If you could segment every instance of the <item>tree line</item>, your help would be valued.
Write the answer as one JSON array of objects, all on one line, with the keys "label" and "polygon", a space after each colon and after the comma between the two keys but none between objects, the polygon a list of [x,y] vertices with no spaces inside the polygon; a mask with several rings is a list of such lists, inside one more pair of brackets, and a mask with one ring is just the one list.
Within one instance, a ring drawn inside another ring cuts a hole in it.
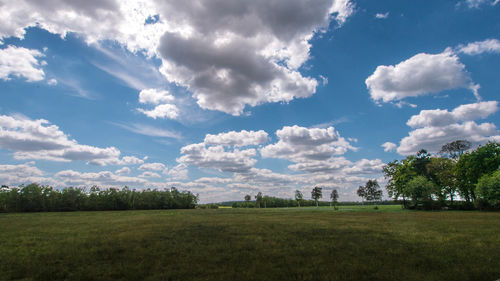
[{"label": "tree line", "polygon": [[331,202],[319,201],[322,197],[322,187],[316,186],[311,190],[311,196],[312,200],[305,200],[302,193],[299,189],[295,191],[295,199],[274,197],[270,196],[264,196],[262,192],[258,192],[255,196],[255,200],[251,201],[252,197],[248,194],[244,196],[245,202],[233,202],[231,206],[234,208],[271,208],[286,207],[317,206],[315,207],[324,206],[331,206],[333,205],[336,210],[337,208],[339,195],[336,189],[332,190],[330,196]]},{"label": "tree line", "polygon": [[178,191],[174,186],[170,189],[159,190],[155,189],[148,189],[140,191],[131,190],[127,187],[120,189],[111,188],[107,189],[101,189],[96,186],[91,187],[87,192],[85,188],[78,188],[70,187],[59,190],[49,186],[44,186],[35,183],[14,188],[3,188],[0,192],[0,212],[28,212],[51,211],[91,211],[114,210],[135,210],[158,209],[190,209],[195,208],[198,200],[197,196],[188,191]]},{"label": "tree line", "polygon": [[[396,200],[402,199],[404,207],[412,209],[440,209],[444,208],[465,209],[500,209],[500,143],[490,142],[470,151],[471,143],[462,139],[453,142],[445,144],[438,155],[432,155],[422,149],[415,155],[411,155],[402,160],[395,160],[384,166],[383,170],[385,177],[388,181],[386,188],[390,197]],[[460,200],[456,200],[459,195]]]}]

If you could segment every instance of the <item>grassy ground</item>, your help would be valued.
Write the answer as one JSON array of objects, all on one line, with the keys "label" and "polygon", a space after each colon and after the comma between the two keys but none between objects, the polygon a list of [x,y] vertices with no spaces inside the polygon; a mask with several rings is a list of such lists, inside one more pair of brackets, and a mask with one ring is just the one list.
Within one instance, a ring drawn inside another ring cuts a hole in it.
[{"label": "grassy ground", "polygon": [[239,280],[493,280],[500,279],[500,213],[447,211],[443,212],[402,211],[400,206],[380,206],[376,212],[372,206],[343,206],[338,212],[328,208],[240,209],[97,212],[0,214],[0,280]]}]

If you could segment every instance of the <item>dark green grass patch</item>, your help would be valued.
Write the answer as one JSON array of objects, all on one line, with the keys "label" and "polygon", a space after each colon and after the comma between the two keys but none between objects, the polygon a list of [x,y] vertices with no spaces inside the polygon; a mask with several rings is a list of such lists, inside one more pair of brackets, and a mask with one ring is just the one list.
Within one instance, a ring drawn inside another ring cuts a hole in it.
[{"label": "dark green grass patch", "polygon": [[478,212],[420,212],[404,211],[398,206],[379,206],[379,211],[370,206],[341,206],[339,211],[325,208],[180,210],[142,211],[0,214],[0,280],[495,280],[500,278],[500,213]]}]

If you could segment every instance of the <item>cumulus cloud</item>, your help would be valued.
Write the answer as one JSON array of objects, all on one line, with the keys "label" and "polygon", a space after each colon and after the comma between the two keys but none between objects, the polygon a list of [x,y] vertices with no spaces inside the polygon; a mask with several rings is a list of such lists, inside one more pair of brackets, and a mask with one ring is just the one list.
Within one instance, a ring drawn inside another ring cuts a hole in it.
[{"label": "cumulus cloud", "polygon": [[166,169],[167,168],[164,164],[160,163],[145,163],[138,167],[139,170],[152,171],[162,171]]},{"label": "cumulus cloud", "polygon": [[498,101],[487,101],[489,102],[484,102],[462,105],[456,108],[451,111],[438,109],[432,110],[423,110],[417,115],[412,116],[406,124],[412,128],[434,126],[435,127],[440,127],[459,122],[468,121],[485,118],[498,111]]},{"label": "cumulus cloud", "polygon": [[462,105],[450,111],[438,109],[434,110],[423,110],[417,115],[412,116],[407,124],[412,127],[417,129],[410,131],[408,136],[402,139],[397,150],[398,153],[404,155],[414,154],[421,149],[425,149],[431,152],[438,152],[443,145],[452,141],[463,139],[470,141],[475,145],[484,143],[488,141],[496,141],[500,140],[500,133],[493,123],[484,123],[478,124],[472,120],[489,117],[488,116],[498,111],[498,102],[494,101]]},{"label": "cumulus cloud", "polygon": [[212,1],[194,2],[174,1],[164,2],[162,12],[168,18],[186,27],[176,32],[169,31],[162,36],[158,51],[163,60],[161,71],[169,81],[185,86],[191,91],[199,106],[206,109],[217,110],[234,115],[241,115],[246,105],[254,106],[269,102],[287,102],[295,98],[308,97],[315,93],[318,82],[313,78],[302,76],[297,70],[309,57],[310,45],[308,41],[318,32],[328,27],[332,15],[341,25],[353,11],[353,5],[348,0],[332,1],[321,0],[309,2],[294,0],[292,1],[256,1],[230,2]]},{"label": "cumulus cloud", "polygon": [[397,146],[395,143],[390,142],[386,142],[381,145],[384,149],[385,152],[390,152],[396,150]]},{"label": "cumulus cloud", "polygon": [[151,118],[155,119],[160,118],[176,119],[179,115],[179,110],[176,105],[172,104],[160,104],[153,109],[151,110],[147,110],[140,108],[137,110],[140,112]]},{"label": "cumulus cloud", "polygon": [[377,102],[381,101],[386,102],[397,101],[409,97],[414,97],[459,88],[469,88],[478,98],[477,91],[479,86],[474,84],[465,68],[465,65],[460,62],[458,56],[449,50],[439,54],[432,54],[420,53],[396,65],[385,66],[385,65],[378,66],[373,74],[367,78],[365,82],[372,99]]},{"label": "cumulus cloud", "polygon": [[13,77],[24,78],[29,82],[39,81],[45,79],[45,74],[41,67],[43,63],[37,59],[44,56],[44,54],[37,50],[22,48],[24,47],[8,46],[6,47],[8,48],[0,49],[0,79],[5,80],[9,80]]},{"label": "cumulus cloud", "polygon": [[131,170],[129,167],[124,167],[115,171],[115,174],[119,175],[123,175],[130,174]]},{"label": "cumulus cloud", "polygon": [[143,172],[143,173],[139,175],[139,177],[144,178],[162,178],[160,177],[162,176],[157,173],[149,171],[147,171]]},{"label": "cumulus cloud", "polygon": [[500,41],[496,39],[486,39],[488,40],[472,42],[465,45],[460,45],[457,47],[457,51],[464,54],[471,55],[478,55],[484,53],[500,53]]},{"label": "cumulus cloud", "polygon": [[263,158],[278,158],[287,159],[294,162],[304,162],[310,160],[325,160],[335,155],[339,155],[343,154],[349,150],[357,150],[353,147],[332,127],[324,128],[308,128],[295,126],[286,126],[275,132],[279,139],[277,143],[268,145],[259,150]]},{"label": "cumulus cloud", "polygon": [[204,142],[209,145],[213,145],[236,146],[240,147],[243,146],[256,145],[265,143],[268,139],[268,135],[265,131],[261,130],[257,131],[249,131],[243,130],[239,132],[232,131],[215,135],[209,134],[205,136]]},{"label": "cumulus cloud", "polygon": [[168,170],[164,170],[164,172],[163,173],[167,175],[173,179],[181,180],[185,180],[188,179],[188,169],[186,164],[181,163]]},{"label": "cumulus cloud", "polygon": [[257,155],[255,149],[247,149],[243,150],[235,149],[231,151],[226,149],[221,145],[207,147],[204,143],[199,143],[197,144],[191,144],[181,148],[181,156],[177,160],[179,163],[187,165],[192,165],[203,168],[216,169],[223,172],[235,172],[240,173],[248,171],[257,161],[254,157]]},{"label": "cumulus cloud", "polygon": [[169,93],[168,91],[157,89],[143,89],[139,94],[139,102],[145,104],[152,104],[156,105],[162,103],[167,103],[172,102],[175,100],[174,96]]},{"label": "cumulus cloud", "polygon": [[80,144],[75,140],[71,139],[55,125],[51,125],[48,121],[43,119],[35,120],[31,120],[16,116],[10,116],[2,115],[0,118],[0,147],[6,149],[14,151],[14,159],[41,159],[55,161],[70,161],[77,160],[86,161],[91,164],[104,165],[110,164],[115,165],[141,164],[144,161],[130,155],[119,159],[120,152],[117,148],[113,147],[102,148]]}]

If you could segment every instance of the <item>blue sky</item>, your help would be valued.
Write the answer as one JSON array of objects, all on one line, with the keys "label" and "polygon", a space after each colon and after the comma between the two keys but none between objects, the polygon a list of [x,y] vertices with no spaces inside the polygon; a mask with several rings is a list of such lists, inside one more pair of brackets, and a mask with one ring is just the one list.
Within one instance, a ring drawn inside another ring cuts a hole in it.
[{"label": "blue sky", "polygon": [[327,198],[332,189],[338,189],[342,200],[359,200],[354,190],[369,179],[377,179],[384,185],[381,169],[384,163],[410,155],[423,148],[435,154],[444,143],[465,138],[475,145],[500,140],[498,106],[500,51],[500,5],[498,0],[414,1],[357,1],[353,0],[281,1],[153,1],[23,1],[3,2],[0,23],[0,182],[9,186],[35,182],[59,187],[99,185],[103,187],[166,188],[173,186],[200,194],[201,202],[240,200],[247,194],[263,194],[290,198],[297,188],[308,197],[313,186],[323,186]]}]

